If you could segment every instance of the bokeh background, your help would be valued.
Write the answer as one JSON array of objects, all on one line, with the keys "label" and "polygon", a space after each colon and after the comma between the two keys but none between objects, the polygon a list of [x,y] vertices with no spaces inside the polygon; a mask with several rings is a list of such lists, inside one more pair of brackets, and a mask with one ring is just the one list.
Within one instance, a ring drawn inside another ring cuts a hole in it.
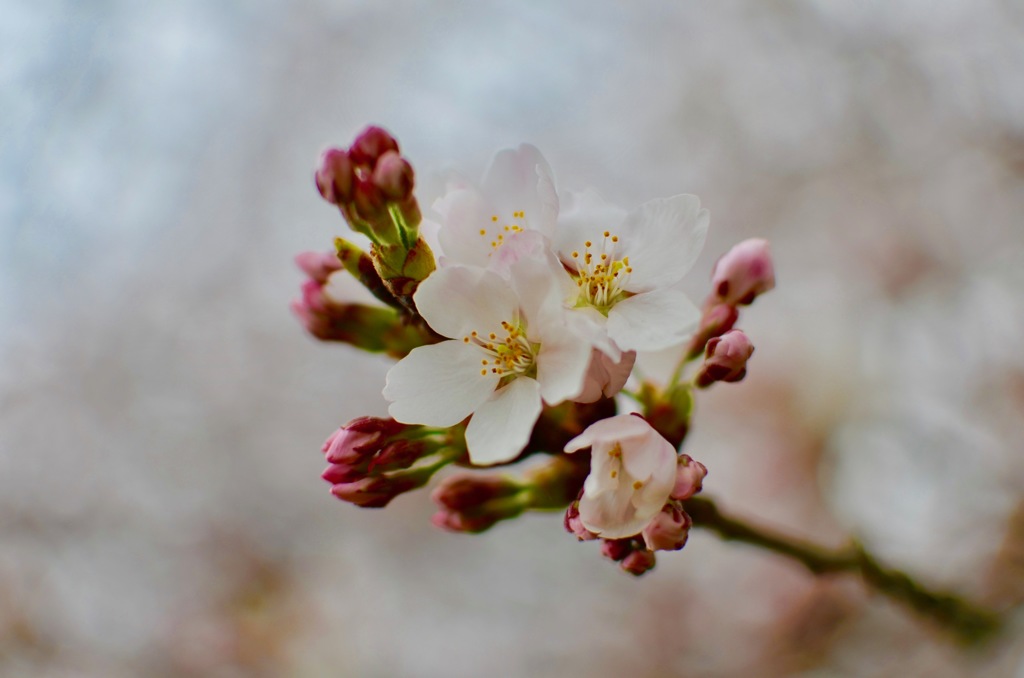
[{"label": "bokeh background", "polygon": [[[1024,676],[1020,617],[1011,610],[1024,596],[1024,8],[1013,0],[684,2],[415,2],[411,0],[150,0],[0,0],[0,674],[7,676],[931,676]],[[299,250],[326,250],[344,224],[312,187],[311,168],[324,145],[346,144],[369,121],[388,126],[418,169],[422,203],[429,205],[447,168],[477,177],[495,149],[530,140],[545,151],[563,187],[593,187],[625,207],[676,192],[696,192],[713,214],[708,246],[686,284],[699,302],[715,258],[744,236],[769,237],[776,256],[779,287],[746,312],[742,322],[758,348],[746,381],[704,394],[687,451],[711,469],[705,491],[734,512],[837,547],[856,535],[886,562],[1011,614],[1004,637],[971,651],[847,577],[820,580],[778,556],[695,532],[684,552],[662,556],[655,571],[636,581],[563,532],[558,515],[531,515],[475,537],[442,533],[430,526],[427,492],[402,496],[384,511],[360,510],[334,500],[321,480],[321,442],[333,428],[357,415],[386,412],[379,393],[388,362],[307,338],[287,310],[302,280],[291,259]]]}]

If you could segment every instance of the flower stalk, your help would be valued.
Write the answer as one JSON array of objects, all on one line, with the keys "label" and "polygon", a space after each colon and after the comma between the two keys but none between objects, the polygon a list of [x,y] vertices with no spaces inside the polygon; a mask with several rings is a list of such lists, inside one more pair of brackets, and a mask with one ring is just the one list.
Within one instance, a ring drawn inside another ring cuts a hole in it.
[{"label": "flower stalk", "polygon": [[685,507],[695,526],[714,532],[724,540],[744,543],[774,552],[799,562],[813,574],[821,576],[838,573],[856,573],[872,589],[906,606],[923,617],[931,620],[965,644],[982,642],[992,637],[1000,630],[1002,621],[997,613],[980,607],[951,593],[931,590],[901,571],[884,567],[861,545],[855,542],[845,548],[830,549],[739,520],[723,513],[712,499],[705,497],[693,497],[685,502]]}]

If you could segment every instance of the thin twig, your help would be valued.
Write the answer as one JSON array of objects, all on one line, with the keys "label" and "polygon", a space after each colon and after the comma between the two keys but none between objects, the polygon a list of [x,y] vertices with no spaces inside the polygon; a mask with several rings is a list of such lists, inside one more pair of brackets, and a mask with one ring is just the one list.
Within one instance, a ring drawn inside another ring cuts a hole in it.
[{"label": "thin twig", "polygon": [[781,535],[722,514],[713,500],[703,497],[695,497],[685,502],[686,511],[692,518],[695,525],[715,532],[725,540],[743,542],[776,552],[798,561],[815,574],[850,572],[859,573],[865,582],[879,592],[901,603],[952,632],[961,640],[968,643],[978,642],[993,636],[1000,628],[1001,620],[998,614],[981,608],[953,594],[929,590],[904,573],[881,566],[873,556],[856,543],[844,549],[833,550],[802,540]]}]

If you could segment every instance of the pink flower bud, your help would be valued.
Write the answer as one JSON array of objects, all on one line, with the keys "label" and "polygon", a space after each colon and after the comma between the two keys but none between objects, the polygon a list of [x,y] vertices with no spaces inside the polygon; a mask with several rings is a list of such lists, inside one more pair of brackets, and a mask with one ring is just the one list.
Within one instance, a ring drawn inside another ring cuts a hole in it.
[{"label": "pink flower bud", "polygon": [[428,452],[428,446],[422,441],[399,439],[386,444],[375,454],[369,465],[370,472],[385,472],[405,469],[411,466]]},{"label": "pink flower bud", "polygon": [[649,551],[664,550],[669,551],[682,549],[687,540],[689,530],[692,525],[691,519],[677,502],[671,501],[666,503],[661,512],[656,515],[642,532],[643,539]]},{"label": "pink flower bud", "polygon": [[444,480],[432,493],[432,498],[441,508],[431,519],[434,525],[450,531],[471,533],[482,532],[502,520],[518,516],[527,506],[516,496],[525,489],[522,484],[509,477],[498,475],[482,475],[465,473],[452,476]]},{"label": "pink flower bud", "polygon": [[331,485],[354,482],[367,477],[367,468],[365,464],[341,464],[331,463],[320,476]]},{"label": "pink flower bud", "polygon": [[386,207],[384,196],[370,178],[357,178],[353,198],[355,210],[359,217],[366,221],[373,222],[379,219],[384,215]]},{"label": "pink flower bud", "polygon": [[442,507],[458,511],[478,508],[492,500],[513,495],[522,489],[520,485],[509,478],[499,475],[465,473],[448,477],[441,482],[431,495],[432,500]]},{"label": "pink flower bud", "polygon": [[686,454],[681,454],[678,459],[675,485],[670,495],[672,499],[686,500],[702,490],[702,482],[707,474],[707,469],[703,464],[694,460]]},{"label": "pink flower bud", "polygon": [[752,303],[755,297],[774,288],[775,284],[774,268],[768,241],[761,239],[749,239],[739,243],[732,248],[716,262],[712,275],[713,292],[724,303],[732,305]]},{"label": "pink flower bud", "polygon": [[409,476],[371,476],[353,482],[334,484],[331,490],[332,494],[344,501],[366,508],[378,508],[386,506],[390,501],[400,494],[418,488],[426,482],[427,477]]},{"label": "pink flower bud", "polygon": [[587,541],[597,539],[599,536],[590,531],[583,525],[579,512],[579,503],[577,499],[567,509],[565,514],[563,523],[566,531],[576,536],[579,541]]},{"label": "pink flower bud", "polygon": [[328,462],[338,464],[351,464],[366,460],[381,448],[387,440],[411,427],[393,420],[371,417],[362,417],[353,420],[333,433],[323,444],[322,449]]},{"label": "pink flower bud", "polygon": [[408,198],[412,193],[414,182],[414,174],[411,165],[395,151],[388,151],[379,158],[373,171],[372,180],[374,184],[385,198],[392,201],[402,201]]},{"label": "pink flower bud", "polygon": [[704,388],[717,381],[734,382],[742,380],[746,374],[746,365],[753,352],[754,348],[746,334],[740,330],[732,330],[719,337],[712,338],[707,344],[705,351],[705,362],[696,376],[696,386]]},{"label": "pink flower bud", "polygon": [[639,576],[654,568],[656,563],[656,558],[653,551],[639,549],[633,551],[629,554],[621,561],[620,566],[622,570],[635,576]]},{"label": "pink flower bud", "polygon": [[601,552],[604,557],[617,562],[621,561],[634,551],[636,547],[635,541],[631,538],[623,539],[604,539],[601,548]]},{"label": "pink flower bud", "polygon": [[342,264],[335,252],[320,252],[306,251],[295,256],[295,264],[313,281],[321,285],[326,284],[330,275],[342,268]]},{"label": "pink flower bud", "polygon": [[323,198],[328,202],[339,206],[351,201],[353,193],[353,184],[355,177],[353,162],[348,153],[342,149],[332,148],[323,151],[315,175],[316,184]]},{"label": "pink flower bud", "polygon": [[739,313],[735,306],[723,303],[716,303],[712,298],[708,299],[703,312],[699,327],[689,343],[688,355],[692,358],[699,356],[703,352],[708,341],[713,338],[719,336],[732,329],[739,317]]},{"label": "pink flower bud", "polygon": [[388,151],[399,151],[398,143],[386,130],[376,126],[369,126],[356,138],[350,150],[351,159],[357,164],[373,166],[382,155]]}]

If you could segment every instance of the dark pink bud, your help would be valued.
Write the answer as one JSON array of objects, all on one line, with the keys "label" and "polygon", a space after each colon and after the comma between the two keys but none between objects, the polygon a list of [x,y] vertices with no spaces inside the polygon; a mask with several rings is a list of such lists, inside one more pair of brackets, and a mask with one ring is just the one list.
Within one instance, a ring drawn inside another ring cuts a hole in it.
[{"label": "dark pink bud", "polygon": [[401,439],[386,443],[371,461],[369,467],[372,472],[383,472],[399,470],[408,468],[430,451],[428,445],[422,441],[413,441]]},{"label": "dark pink bud", "polygon": [[749,239],[739,243],[732,248],[716,262],[712,274],[713,293],[724,303],[729,305],[750,304],[757,296],[774,288],[775,284],[774,268],[768,241],[761,239]]},{"label": "dark pink bud", "polygon": [[707,344],[705,351],[705,362],[696,376],[696,386],[701,387],[706,387],[717,381],[734,382],[742,380],[746,374],[746,365],[753,352],[754,348],[749,339],[742,330],[732,330],[719,337],[712,338]]},{"label": "dark pink bud", "polygon": [[301,287],[301,293],[302,295],[301,304],[311,312],[317,314],[325,314],[328,310],[329,302],[323,291],[323,285],[313,280],[306,280]]},{"label": "dark pink bud", "polygon": [[330,148],[322,153],[315,176],[317,186],[323,198],[328,202],[339,206],[351,201],[355,177],[354,166],[352,160],[347,152],[338,148]]},{"label": "dark pink bud", "polygon": [[336,464],[331,463],[320,476],[331,485],[354,482],[364,478],[368,475],[366,465]]},{"label": "dark pink bud", "polygon": [[579,512],[579,504],[578,500],[569,505],[566,511],[563,523],[566,531],[576,536],[579,541],[585,541],[597,539],[598,535],[594,534],[583,525]]},{"label": "dark pink bud", "polygon": [[365,478],[352,482],[336,484],[331,489],[332,494],[344,501],[366,508],[378,508],[386,506],[390,501],[400,494],[420,487],[427,480],[415,477],[405,476],[374,476]]},{"label": "dark pink bud", "polygon": [[373,171],[372,180],[374,184],[385,198],[392,201],[404,201],[411,195],[414,184],[414,173],[410,164],[395,151],[388,151],[379,158]]},{"label": "dark pink bud", "polygon": [[643,530],[642,535],[648,550],[652,551],[661,550],[669,551],[682,549],[688,538],[688,533],[693,521],[677,502],[669,501]]},{"label": "dark pink bud", "polygon": [[702,490],[702,482],[707,474],[707,469],[703,464],[694,460],[686,454],[678,456],[676,480],[675,485],[670,495],[672,499],[686,500]]},{"label": "dark pink bud", "polygon": [[635,576],[639,576],[654,568],[656,562],[656,558],[653,551],[639,549],[631,552],[621,561],[620,566],[622,570]]},{"label": "dark pink bud", "polygon": [[601,552],[603,556],[617,562],[623,560],[636,549],[636,543],[631,537],[624,539],[604,539],[601,548]]},{"label": "dark pink bud", "polygon": [[739,317],[737,307],[722,303],[716,303],[713,297],[709,297],[705,305],[699,327],[691,339],[688,350],[688,355],[692,358],[699,356],[703,351],[708,341],[712,338],[719,336],[732,329]]},{"label": "dark pink bud", "polygon": [[378,159],[385,153],[389,151],[399,152],[398,142],[388,132],[378,126],[369,126],[356,138],[349,152],[352,159],[356,164],[374,166]]},{"label": "dark pink bud", "polygon": [[521,485],[509,478],[499,475],[490,475],[465,473],[451,476],[443,480],[432,493],[431,499],[441,507],[459,511],[477,508],[492,500],[513,495],[522,489]]},{"label": "dark pink bud", "polygon": [[386,208],[384,196],[370,178],[357,178],[354,194],[352,199],[358,216],[367,221],[373,221],[382,216]]},{"label": "dark pink bud", "polygon": [[409,427],[393,420],[369,417],[357,418],[335,432],[323,444],[322,449],[329,463],[361,463],[381,448],[385,440]]},{"label": "dark pink bud", "polygon": [[431,517],[432,524],[446,531],[464,533],[480,533],[494,526],[501,518],[495,515],[483,513],[471,515],[442,508]]},{"label": "dark pink bud", "polygon": [[313,281],[320,284],[325,284],[332,273],[341,269],[342,264],[335,252],[319,252],[307,251],[296,255],[295,262],[302,271]]}]

